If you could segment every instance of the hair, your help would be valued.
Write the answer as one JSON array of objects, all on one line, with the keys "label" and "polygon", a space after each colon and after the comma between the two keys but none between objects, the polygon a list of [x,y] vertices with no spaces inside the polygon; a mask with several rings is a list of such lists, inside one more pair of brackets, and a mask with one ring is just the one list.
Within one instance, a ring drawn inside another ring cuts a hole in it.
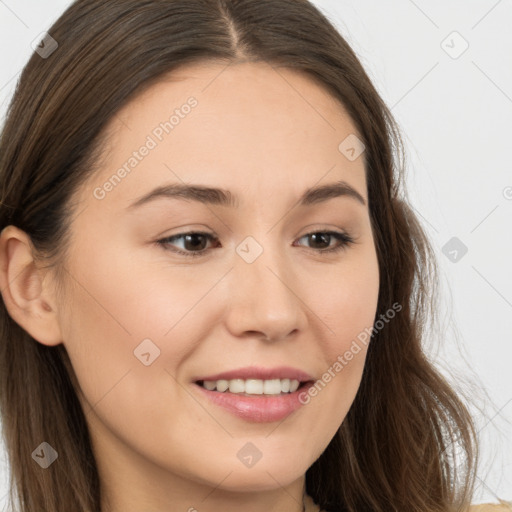
[{"label": "hair", "polygon": [[[462,398],[434,366],[425,353],[424,341],[434,315],[438,270],[431,245],[407,198],[404,182],[403,144],[397,125],[350,46],[321,11],[307,0],[132,0],[114,1],[76,0],[48,30],[59,45],[55,53],[45,59],[34,53],[24,68],[11,101],[0,140],[0,228],[13,224],[30,235],[34,257],[63,281],[70,236],[70,213],[76,211],[75,195],[85,180],[96,172],[104,149],[106,126],[120,108],[180,66],[211,61],[231,64],[262,61],[307,75],[339,101],[350,116],[365,146],[364,159],[370,215],[380,274],[377,315],[387,312],[395,301],[402,306],[401,312],[371,337],[359,390],[347,415],[326,449],[306,472],[306,491],[322,509],[335,512],[443,511],[462,510],[469,505],[474,489],[478,450],[475,424]],[[101,511],[101,487],[87,423],[77,395],[79,386],[63,343],[52,348],[36,341],[10,317],[3,301],[0,307],[0,404],[3,435],[11,470],[9,505],[18,504],[20,512]],[[44,440],[60,450],[58,462],[43,470],[31,460],[32,451]]]}]

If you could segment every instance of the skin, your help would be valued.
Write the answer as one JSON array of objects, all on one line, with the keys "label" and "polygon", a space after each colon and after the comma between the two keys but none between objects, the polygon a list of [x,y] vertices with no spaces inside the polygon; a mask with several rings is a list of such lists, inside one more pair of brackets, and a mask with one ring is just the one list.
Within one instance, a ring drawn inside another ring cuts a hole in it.
[{"label": "skin", "polygon": [[[108,127],[108,154],[102,166],[78,191],[80,206],[71,220],[72,241],[66,266],[65,295],[56,294],[53,273],[42,271],[33,259],[29,236],[12,225],[3,230],[0,239],[2,295],[11,316],[39,342],[52,347],[64,343],[76,374],[105,493],[103,509],[115,512],[156,511],[301,511],[305,472],[322,453],[345,418],[359,386],[366,355],[364,347],[309,403],[277,423],[256,423],[243,420],[207,401],[192,382],[192,378],[251,365],[273,367],[284,365],[298,368],[318,379],[346,352],[357,335],[374,324],[379,288],[378,263],[370,221],[363,156],[350,162],[338,149],[340,142],[357,130],[341,104],[308,77],[286,69],[275,70],[265,63],[220,64],[211,63],[186,67],[154,85],[118,112]],[[130,211],[126,207],[158,185],[184,182],[225,188],[240,197],[238,209],[164,197]],[[193,95],[199,103],[103,200],[93,194],[145,141],[149,133]],[[310,206],[293,206],[307,187],[332,183],[342,179],[364,196],[366,206],[345,195]],[[194,258],[173,253],[172,248],[193,251],[183,237],[164,248],[154,242],[169,236],[199,230],[213,234],[219,242],[204,240],[205,254]],[[335,238],[323,244],[304,235],[328,231],[347,232],[355,241],[337,253],[320,253],[339,244]],[[249,235],[264,249],[261,255],[250,265],[234,249]],[[158,347],[161,355],[146,367],[133,352],[146,337]],[[263,454],[255,465],[247,469],[236,454],[249,441]]]}]

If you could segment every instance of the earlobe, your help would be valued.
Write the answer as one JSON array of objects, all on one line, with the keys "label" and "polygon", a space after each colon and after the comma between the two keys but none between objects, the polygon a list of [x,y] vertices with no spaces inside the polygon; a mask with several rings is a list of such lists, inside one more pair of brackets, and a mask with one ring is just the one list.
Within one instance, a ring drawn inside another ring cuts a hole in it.
[{"label": "earlobe", "polygon": [[55,307],[50,291],[44,282],[42,272],[37,266],[33,255],[30,237],[23,231],[11,225],[4,228],[0,235],[0,287],[3,300],[7,310],[12,319],[26,331],[36,340],[46,345],[53,346],[62,343],[61,334]]}]

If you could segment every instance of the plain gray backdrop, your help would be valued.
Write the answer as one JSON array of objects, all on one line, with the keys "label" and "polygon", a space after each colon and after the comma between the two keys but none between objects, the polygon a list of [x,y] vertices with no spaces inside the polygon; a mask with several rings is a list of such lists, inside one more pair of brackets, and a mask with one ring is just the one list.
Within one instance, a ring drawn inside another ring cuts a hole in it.
[{"label": "plain gray backdrop", "polygon": [[[487,393],[472,410],[476,417],[483,449],[475,502],[497,501],[497,497],[512,500],[512,164],[510,153],[512,130],[512,3],[505,0],[484,1],[398,0],[383,2],[375,0],[314,0],[316,4],[338,28],[358,55],[378,90],[399,123],[406,147],[408,189],[413,206],[428,234],[438,257],[443,284],[440,308],[442,323],[439,333],[432,331],[428,350],[433,360],[458,389],[465,390],[467,381]],[[32,52],[31,43],[55,21],[71,2],[64,0],[0,0],[0,120],[2,124],[20,72]],[[9,474],[4,450],[0,468],[0,505],[6,493]],[[34,447],[44,440],[35,440]]]}]

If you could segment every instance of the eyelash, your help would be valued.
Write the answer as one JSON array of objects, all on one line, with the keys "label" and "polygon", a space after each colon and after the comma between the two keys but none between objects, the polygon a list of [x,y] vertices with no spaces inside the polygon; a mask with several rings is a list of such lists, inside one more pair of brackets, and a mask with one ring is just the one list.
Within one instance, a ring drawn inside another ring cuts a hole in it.
[{"label": "eyelash", "polygon": [[[165,250],[169,250],[175,253],[189,257],[196,257],[205,255],[211,248],[198,251],[187,252],[179,249],[170,249],[169,245],[171,241],[190,235],[199,235],[207,237],[211,241],[215,241],[219,239],[207,232],[195,231],[173,235],[157,241],[156,243],[163,247]],[[341,243],[339,245],[329,249],[312,249],[321,254],[327,253],[331,254],[339,252],[345,249],[350,245],[354,243],[354,239],[349,234],[333,231],[313,231],[302,236],[298,240],[316,234],[326,234],[332,236]]]}]

